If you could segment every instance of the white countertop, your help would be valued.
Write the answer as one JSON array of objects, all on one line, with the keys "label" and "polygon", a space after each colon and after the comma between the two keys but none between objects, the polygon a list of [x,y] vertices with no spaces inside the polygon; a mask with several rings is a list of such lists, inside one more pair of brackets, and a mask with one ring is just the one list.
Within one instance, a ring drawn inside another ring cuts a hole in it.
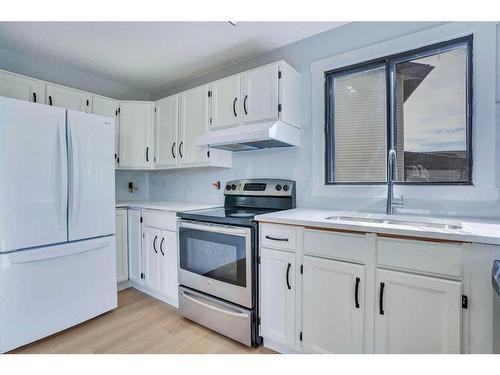
[{"label": "white countertop", "polygon": [[[373,214],[356,212],[337,211],[317,209],[300,209],[295,209],[259,215],[255,219],[262,222],[276,223],[332,229],[386,234],[444,240],[500,245],[500,220],[493,220],[465,218],[439,218],[418,216]],[[373,223],[337,220],[329,220],[330,216],[350,216],[377,219],[381,218],[420,221],[420,220],[451,223],[461,223],[462,229],[448,229],[432,227],[421,225],[408,225],[380,223]]]},{"label": "white countertop", "polygon": [[149,209],[162,210],[176,212],[182,212],[186,211],[203,209],[210,208],[219,207],[222,205],[212,204],[195,203],[189,202],[169,201],[147,200],[136,200],[134,201],[120,201],[116,202],[116,208],[132,208]]}]

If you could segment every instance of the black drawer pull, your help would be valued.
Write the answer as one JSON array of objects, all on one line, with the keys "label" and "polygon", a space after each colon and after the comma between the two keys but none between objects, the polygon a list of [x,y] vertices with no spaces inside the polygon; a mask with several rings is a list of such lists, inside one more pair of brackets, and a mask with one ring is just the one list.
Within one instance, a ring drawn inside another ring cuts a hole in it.
[{"label": "black drawer pull", "polygon": [[179,154],[182,159],[183,157],[182,150],[183,142],[182,140],[179,145]]},{"label": "black drawer pull", "polygon": [[233,104],[233,108],[234,116],[237,117],[236,108],[237,97],[235,98],[234,99]]},{"label": "black drawer pull", "polygon": [[37,97],[35,92],[33,92],[33,100],[35,104],[37,101]]},{"label": "black drawer pull", "polygon": [[244,108],[244,112],[246,116],[248,114],[246,105],[248,97],[248,95],[245,95],[243,106]]},{"label": "black drawer pull", "polygon": [[157,237],[156,235],[153,241],[153,250],[156,252],[154,253],[158,253],[158,250],[157,252],[156,245]]},{"label": "black drawer pull", "polygon": [[53,105],[52,96],[49,96],[49,105],[52,106]]},{"label": "black drawer pull", "polygon": [[355,307],[359,309],[360,305],[359,304],[359,290],[360,278],[358,277],[356,277],[355,292]]},{"label": "black drawer pull", "polygon": [[380,286],[379,304],[379,313],[380,315],[384,315],[384,308],[383,303],[384,293],[385,283],[381,281]]},{"label": "black drawer pull", "polygon": [[163,248],[164,239],[162,236],[162,239],[160,243],[160,251],[163,257],[165,254],[163,250]]},{"label": "black drawer pull", "polygon": [[292,264],[288,263],[286,274],[286,280],[287,286],[290,291],[291,287],[289,280],[289,275],[291,267],[291,265]]},{"label": "black drawer pull", "polygon": [[174,150],[175,148],[176,142],[174,142],[172,146],[171,151],[173,157],[175,160],[176,156]]},{"label": "black drawer pull", "polygon": [[149,147],[146,147],[146,162],[149,162]]},{"label": "black drawer pull", "polygon": [[287,238],[279,238],[273,237],[266,235],[265,238],[270,240],[277,241],[287,242],[290,240]]}]

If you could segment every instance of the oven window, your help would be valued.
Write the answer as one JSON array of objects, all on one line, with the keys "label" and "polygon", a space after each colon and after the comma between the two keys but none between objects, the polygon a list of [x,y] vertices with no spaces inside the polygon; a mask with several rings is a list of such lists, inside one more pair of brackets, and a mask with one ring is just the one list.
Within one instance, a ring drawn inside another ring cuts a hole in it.
[{"label": "oven window", "polygon": [[231,235],[181,227],[179,232],[180,234],[180,267],[184,270],[211,278],[243,287],[246,287],[246,238],[241,236]]}]

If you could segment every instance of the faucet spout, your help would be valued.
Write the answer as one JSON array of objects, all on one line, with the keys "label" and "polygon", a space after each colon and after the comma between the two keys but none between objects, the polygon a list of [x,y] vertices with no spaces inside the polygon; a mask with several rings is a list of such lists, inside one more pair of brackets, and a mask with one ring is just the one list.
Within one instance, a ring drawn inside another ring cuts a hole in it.
[{"label": "faucet spout", "polygon": [[396,178],[396,153],[394,149],[390,149],[388,155],[388,178],[386,208],[386,214],[391,215],[394,213],[394,191],[393,193],[394,187],[394,181]]}]

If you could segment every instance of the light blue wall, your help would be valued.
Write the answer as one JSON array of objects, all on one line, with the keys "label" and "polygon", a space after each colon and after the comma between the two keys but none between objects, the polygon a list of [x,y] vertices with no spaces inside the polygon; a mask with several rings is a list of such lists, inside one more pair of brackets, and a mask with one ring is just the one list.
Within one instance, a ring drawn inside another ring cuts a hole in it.
[{"label": "light blue wall", "polygon": [[[276,150],[266,150],[242,153],[233,153],[233,169],[201,169],[170,171],[157,171],[149,172],[149,195],[151,199],[172,199],[186,201],[223,203],[222,191],[215,190],[211,184],[216,181],[224,182],[232,179],[258,177],[266,177],[289,178],[297,181],[298,190],[298,206],[303,207],[357,209],[380,211],[384,210],[385,201],[369,199],[338,199],[333,197],[312,197],[310,189],[312,175],[311,166],[311,130],[310,126],[311,116],[311,81],[310,66],[311,62],[330,56],[381,42],[440,25],[436,23],[398,22],[366,22],[364,23],[353,23],[304,40],[255,58],[159,92],[154,95],[155,100],[211,81],[274,61],[284,59],[298,70],[302,75],[302,100],[304,107],[302,128],[304,133],[302,146],[296,148]],[[477,203],[457,202],[405,202],[409,208],[414,204],[419,208],[426,208],[437,214],[469,214],[473,216],[480,213],[494,215],[498,210],[498,206],[485,204],[480,208]],[[500,51],[499,41],[496,51]],[[500,63],[498,69],[500,75]]]},{"label": "light blue wall", "polygon": [[4,48],[0,48],[0,68],[12,72],[32,77],[38,79],[82,90],[122,100],[150,100],[151,93],[136,89],[118,82],[108,80],[88,73],[70,66],[53,61],[44,60],[27,54],[23,54]]}]

